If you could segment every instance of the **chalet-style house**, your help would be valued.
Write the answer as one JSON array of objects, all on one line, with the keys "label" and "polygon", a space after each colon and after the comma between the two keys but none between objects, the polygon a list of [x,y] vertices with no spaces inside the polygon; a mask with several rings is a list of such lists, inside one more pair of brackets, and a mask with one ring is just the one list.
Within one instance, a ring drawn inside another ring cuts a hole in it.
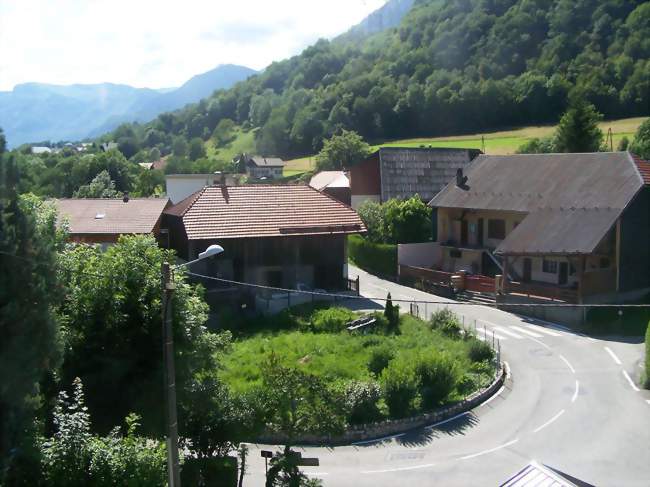
[{"label": "chalet-style house", "polygon": [[479,155],[467,170],[444,188],[429,204],[437,213],[437,239],[433,269],[453,273],[464,271],[471,275],[502,275],[502,282],[496,282],[497,298],[505,302],[516,302],[521,296],[546,298],[574,303],[616,302],[640,297],[650,289],[650,164],[626,152],[575,154],[542,154],[499,156]]},{"label": "chalet-style house", "polygon": [[269,157],[245,154],[242,154],[239,160],[240,169],[245,169],[246,174],[253,179],[277,179],[282,177],[285,163],[282,159],[275,157]]},{"label": "chalet-style house", "polygon": [[341,202],[349,206],[351,205],[351,197],[350,182],[347,174],[343,171],[321,171],[313,176],[308,185],[315,189],[331,196]]},{"label": "chalet-style house", "polygon": [[69,238],[72,242],[106,245],[116,243],[120,235],[139,234],[153,234],[165,247],[167,242],[167,236],[161,236],[161,224],[163,211],[168,205],[170,201],[166,198],[132,198],[126,197],[118,199],[86,199],[78,198],[53,200],[58,212],[59,222],[67,222]]},{"label": "chalet-style house", "polygon": [[467,166],[481,151],[474,149],[435,148],[416,148],[382,147],[360,163],[350,168],[351,206],[356,209],[366,200],[370,200],[382,203],[392,198],[407,199],[417,194],[425,201],[429,201],[455,177],[456,170]]},{"label": "chalet-style house", "polygon": [[[171,245],[183,259],[194,259],[211,244],[219,244],[226,250],[217,257],[195,264],[192,269],[225,279],[261,285],[288,288],[300,288],[341,289],[347,276],[347,235],[364,232],[365,228],[355,210],[308,186],[296,185],[243,185],[239,186],[211,185],[203,188],[164,212],[164,227],[169,229]],[[252,294],[258,293],[256,289],[245,289]]]}]

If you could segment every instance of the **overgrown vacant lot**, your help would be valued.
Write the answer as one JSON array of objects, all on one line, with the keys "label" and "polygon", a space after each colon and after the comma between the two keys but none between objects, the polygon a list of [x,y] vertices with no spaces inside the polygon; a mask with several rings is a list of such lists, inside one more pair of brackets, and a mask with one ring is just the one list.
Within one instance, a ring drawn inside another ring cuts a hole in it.
[{"label": "overgrown vacant lot", "polygon": [[264,389],[264,367],[272,355],[285,367],[298,369],[302,372],[317,378],[344,403],[349,403],[346,397],[356,385],[376,392],[363,400],[371,403],[367,414],[353,414],[352,407],[347,412],[347,422],[351,423],[375,420],[387,417],[400,417],[431,409],[442,404],[458,400],[487,383],[493,374],[492,354],[490,348],[475,338],[462,332],[454,315],[448,312],[438,313],[429,323],[403,314],[399,319],[399,325],[393,325],[380,313],[376,314],[379,324],[370,334],[352,334],[345,329],[345,323],[359,315],[343,308],[317,309],[296,308],[270,319],[265,327],[263,319],[238,324],[239,337],[235,339],[232,350],[222,360],[222,377],[235,392],[250,393]]}]

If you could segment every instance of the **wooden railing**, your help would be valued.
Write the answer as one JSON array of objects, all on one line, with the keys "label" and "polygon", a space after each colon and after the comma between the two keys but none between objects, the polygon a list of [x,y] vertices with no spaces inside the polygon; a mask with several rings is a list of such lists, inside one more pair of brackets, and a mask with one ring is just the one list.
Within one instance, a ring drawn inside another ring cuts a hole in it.
[{"label": "wooden railing", "polygon": [[466,290],[476,292],[495,294],[495,279],[487,276],[479,275],[466,275],[464,279],[464,285]]},{"label": "wooden railing", "polygon": [[515,294],[524,295],[528,297],[535,297],[549,299],[553,301],[558,301],[570,303],[576,303],[578,300],[578,294],[576,289],[565,288],[552,285],[546,285],[531,283],[509,281],[504,284],[506,294]]}]

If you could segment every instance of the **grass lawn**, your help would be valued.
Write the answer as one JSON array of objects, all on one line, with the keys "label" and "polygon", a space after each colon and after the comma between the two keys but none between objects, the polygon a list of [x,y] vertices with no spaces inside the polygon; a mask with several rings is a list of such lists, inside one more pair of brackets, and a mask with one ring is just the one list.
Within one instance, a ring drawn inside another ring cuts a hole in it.
[{"label": "grass lawn", "polygon": [[235,135],[232,141],[223,147],[215,147],[212,139],[208,140],[205,144],[206,151],[208,158],[212,158],[225,161],[230,161],[238,155],[245,152],[250,153],[255,152],[255,129],[244,131],[241,127],[237,127],[234,132]]},{"label": "grass lawn", "polygon": [[315,169],[315,157],[311,156],[286,161],[286,164],[284,170],[286,176],[288,171],[294,171],[303,172],[310,171]]},{"label": "grass lawn", "polygon": [[[427,323],[409,315],[401,315],[400,334],[371,333],[366,335],[349,334],[346,330],[336,333],[318,333],[307,331],[306,324],[310,322],[312,310],[304,307],[301,316],[283,324],[277,329],[260,327],[260,321],[256,321],[251,327],[239,326],[238,330],[250,330],[235,340],[232,349],[222,360],[221,378],[236,392],[246,392],[262,384],[262,365],[271,353],[275,353],[285,366],[296,367],[324,379],[330,384],[359,380],[363,381],[379,379],[368,370],[368,362],[375,349],[388,348],[396,353],[393,360],[410,360],[421,354],[430,355],[438,351],[447,353],[456,365],[459,379],[458,384],[446,401],[456,401],[478,387],[480,383],[484,385],[489,381],[491,369],[480,368],[468,356],[470,345],[478,340],[451,337]],[[272,320],[274,326],[278,326],[278,317]]]}]

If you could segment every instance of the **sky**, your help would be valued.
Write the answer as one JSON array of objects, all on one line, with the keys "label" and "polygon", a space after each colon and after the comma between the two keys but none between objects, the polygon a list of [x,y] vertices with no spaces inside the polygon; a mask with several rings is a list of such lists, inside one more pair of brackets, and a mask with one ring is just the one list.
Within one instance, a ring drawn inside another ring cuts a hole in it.
[{"label": "sky", "polygon": [[274,61],[284,59],[298,53],[319,38],[331,38],[345,31],[384,4],[384,0],[72,0],[0,0],[0,91],[11,90],[17,83],[38,82],[60,84],[114,82],[140,87],[161,88],[179,86],[192,76],[226,63],[240,64],[260,70]]}]

